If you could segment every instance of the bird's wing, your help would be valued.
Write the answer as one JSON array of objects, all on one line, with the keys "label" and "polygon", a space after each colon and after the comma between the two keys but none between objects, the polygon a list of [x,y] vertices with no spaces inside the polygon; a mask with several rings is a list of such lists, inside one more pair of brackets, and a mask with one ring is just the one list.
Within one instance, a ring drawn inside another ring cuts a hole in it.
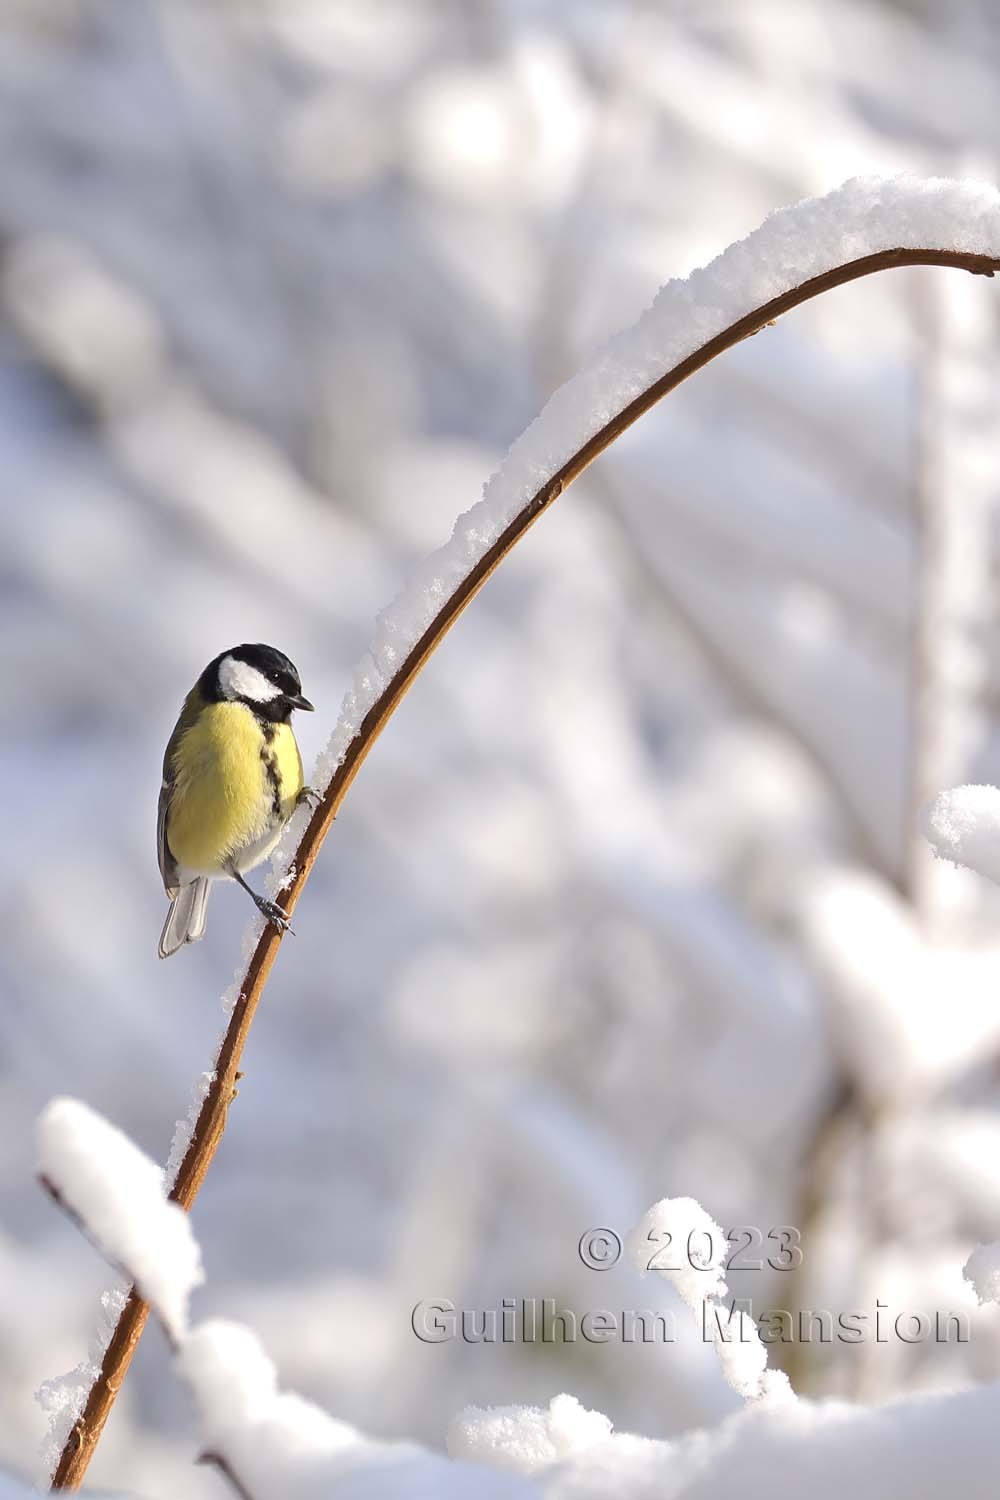
[{"label": "bird's wing", "polygon": [[181,739],[197,718],[202,706],[197,690],[193,690],[186,698],[179,717],[168,742],[164,756],[162,779],[158,804],[157,833],[158,863],[165,890],[172,899],[180,886],[178,867],[169,847],[166,826],[174,787],[175,775],[174,758]]},{"label": "bird's wing", "polygon": [[166,892],[173,900],[179,888],[178,869],[169,848],[166,833],[166,824],[172,786],[172,782],[164,779],[161,785],[158,804],[157,835],[158,861],[161,875]]}]

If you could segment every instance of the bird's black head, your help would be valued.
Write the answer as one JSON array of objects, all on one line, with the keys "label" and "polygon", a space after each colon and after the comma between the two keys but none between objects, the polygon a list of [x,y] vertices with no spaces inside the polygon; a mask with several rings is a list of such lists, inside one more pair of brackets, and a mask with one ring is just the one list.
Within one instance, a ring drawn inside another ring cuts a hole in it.
[{"label": "bird's black head", "polygon": [[220,654],[204,671],[198,685],[203,697],[211,702],[232,701],[243,703],[261,719],[272,723],[287,722],[293,709],[313,710],[313,706],[302,694],[298,671],[288,657],[268,645],[244,643]]}]

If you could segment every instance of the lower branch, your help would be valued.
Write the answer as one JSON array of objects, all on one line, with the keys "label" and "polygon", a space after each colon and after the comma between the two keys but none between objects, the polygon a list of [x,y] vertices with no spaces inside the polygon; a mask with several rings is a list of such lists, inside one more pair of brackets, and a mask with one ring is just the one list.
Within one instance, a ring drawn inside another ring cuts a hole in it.
[{"label": "lower branch", "polygon": [[215,1467],[223,1476],[235,1494],[243,1500],[253,1500],[252,1496],[235,1474],[227,1460],[221,1455],[213,1451],[200,1454],[196,1462]]}]

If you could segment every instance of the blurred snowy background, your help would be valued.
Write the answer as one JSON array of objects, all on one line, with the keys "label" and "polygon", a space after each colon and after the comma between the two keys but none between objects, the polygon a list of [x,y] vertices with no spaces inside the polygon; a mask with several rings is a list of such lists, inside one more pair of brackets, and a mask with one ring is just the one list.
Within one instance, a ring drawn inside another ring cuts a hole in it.
[{"label": "blurred snowy background", "polygon": [[[713,1420],[739,1402],[693,1335],[673,1346],[421,1344],[410,1327],[414,1302],[438,1296],[470,1309],[546,1295],[578,1310],[669,1305],[663,1286],[583,1268],[575,1247],[589,1226],[629,1227],[658,1196],[691,1194],[722,1224],[801,1229],[802,1269],[731,1276],[755,1308],[971,1310],[959,1269],[976,1242],[1000,1237],[1000,900],[973,875],[937,866],[914,833],[916,809],[940,786],[999,777],[996,575],[998,384],[996,289],[952,272],[909,271],[839,290],[744,344],[668,399],[554,507],[491,582],[420,680],[363,770],[313,876],[254,1028],[241,1096],[194,1218],[210,1278],[194,1309],[251,1323],[289,1384],[371,1433],[440,1443],[464,1403],[541,1402],[566,1388],[625,1427],[657,1437]],[[163,965],[154,956],[163,910],[153,840],[160,757],[181,697],[209,657],[241,639],[270,641],[291,655],[319,712],[298,726],[307,763],[322,746],[377,610],[450,527],[553,387],[650,300],[659,282],[710,257],[776,207],[862,172],[996,176],[1000,18],[986,0],[657,4],[616,0],[249,0],[6,0],[0,9],[0,439],[5,827],[0,1056],[0,1463],[31,1473],[45,1424],[31,1392],[84,1355],[107,1272],[33,1185],[31,1121],[56,1092],[85,1098],[160,1160],[214,1047],[249,905],[235,889],[215,893],[207,941]],[[91,1470],[91,1482],[198,1500],[226,1493],[215,1473],[191,1469],[197,1433],[150,1329]],[[801,1392],[867,1399],[988,1379],[1000,1369],[996,1319],[983,1312],[969,1344],[795,1345],[771,1351]]]}]

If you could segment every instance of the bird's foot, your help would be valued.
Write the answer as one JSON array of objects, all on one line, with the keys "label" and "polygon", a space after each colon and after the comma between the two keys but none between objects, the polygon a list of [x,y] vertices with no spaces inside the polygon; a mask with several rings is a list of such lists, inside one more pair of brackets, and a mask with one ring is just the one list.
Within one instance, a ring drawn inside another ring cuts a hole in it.
[{"label": "bird's foot", "polygon": [[255,897],[258,908],[264,917],[283,933],[287,932],[294,936],[294,932],[286,914],[276,903],[263,897]]},{"label": "bird's foot", "polygon": [[296,799],[296,805],[301,805],[305,803],[314,808],[318,807],[322,801],[322,795],[310,786],[304,785],[300,790]]}]

